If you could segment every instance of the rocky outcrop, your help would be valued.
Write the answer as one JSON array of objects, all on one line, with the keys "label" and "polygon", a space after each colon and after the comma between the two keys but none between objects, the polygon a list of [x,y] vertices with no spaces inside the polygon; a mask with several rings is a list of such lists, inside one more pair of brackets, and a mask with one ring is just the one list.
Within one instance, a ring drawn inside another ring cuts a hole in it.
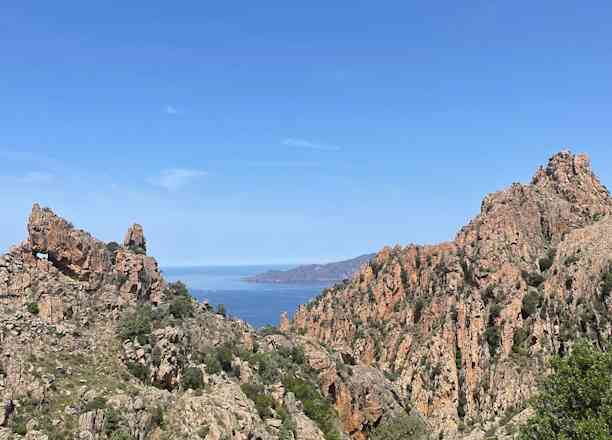
[{"label": "rocky outcrop", "polygon": [[29,253],[47,261],[61,273],[78,282],[87,290],[117,296],[116,301],[123,303],[131,303],[142,301],[160,302],[166,286],[155,259],[143,254],[146,247],[142,226],[133,225],[125,236],[126,247],[120,247],[115,243],[105,244],[84,231],[74,228],[72,224],[56,215],[50,209],[34,204],[28,223],[28,240],[18,252],[22,254]]},{"label": "rocky outcrop", "polygon": [[603,344],[610,338],[610,300],[602,295],[602,279],[610,269],[612,238],[612,203],[607,190],[593,174],[587,157],[564,151],[552,157],[547,165],[536,172],[530,185],[513,184],[509,189],[485,196],[479,215],[460,231],[453,242],[438,245],[386,248],[349,281],[330,288],[317,300],[300,308],[291,323],[292,329],[311,336],[341,352],[347,353],[360,364],[380,368],[395,379],[401,398],[409,401],[440,432],[454,437],[462,426],[498,419],[521,408],[532,394],[549,356],[564,351],[579,334]]},{"label": "rocky outcrop", "polygon": [[146,253],[146,241],[144,236],[144,232],[142,226],[138,224],[133,224],[128,230],[124,239],[123,245],[127,248],[136,251],[134,252]]}]

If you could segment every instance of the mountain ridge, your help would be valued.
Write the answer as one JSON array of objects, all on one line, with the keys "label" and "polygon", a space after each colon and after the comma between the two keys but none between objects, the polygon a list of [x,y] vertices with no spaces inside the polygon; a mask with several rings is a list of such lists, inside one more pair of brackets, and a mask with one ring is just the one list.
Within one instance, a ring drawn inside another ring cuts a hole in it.
[{"label": "mountain ridge", "polygon": [[244,278],[244,281],[258,283],[296,283],[319,282],[331,282],[340,281],[346,278],[350,278],[361,266],[369,261],[375,254],[364,254],[357,257],[336,262],[316,264],[308,264],[300,265],[294,268],[285,270],[271,270],[258,274]]}]

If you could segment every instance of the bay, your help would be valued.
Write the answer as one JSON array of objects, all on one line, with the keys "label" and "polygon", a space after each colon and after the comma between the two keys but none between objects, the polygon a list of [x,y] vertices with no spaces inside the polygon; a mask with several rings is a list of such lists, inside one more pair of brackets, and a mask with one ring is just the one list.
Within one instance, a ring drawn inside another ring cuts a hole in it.
[{"label": "bay", "polygon": [[250,283],[242,279],[270,270],[285,270],[295,266],[285,265],[256,265],[252,266],[208,266],[186,267],[169,267],[163,268],[163,273],[166,279],[170,281],[180,280],[185,283],[194,297],[199,301],[206,300],[216,309],[219,304],[223,304],[228,314],[244,320],[258,328],[265,325],[278,325],[280,314],[285,311],[291,316],[300,304],[305,304],[319,294],[325,288],[331,283],[321,282],[284,284],[270,283]]}]

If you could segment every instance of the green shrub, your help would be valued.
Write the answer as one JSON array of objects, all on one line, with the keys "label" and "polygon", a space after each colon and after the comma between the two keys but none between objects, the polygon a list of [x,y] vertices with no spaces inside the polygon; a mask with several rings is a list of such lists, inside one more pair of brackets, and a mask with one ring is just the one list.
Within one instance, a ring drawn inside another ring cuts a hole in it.
[{"label": "green shrub", "polygon": [[540,307],[543,298],[541,296],[537,291],[531,290],[523,297],[522,301],[521,314],[524,320],[533,315],[537,312],[538,307]]},{"label": "green shrub", "polygon": [[305,360],[305,356],[304,349],[300,346],[295,345],[292,349],[291,354],[292,361],[299,365],[300,365],[304,364]]},{"label": "green shrub", "polygon": [[224,304],[218,304],[217,309],[217,314],[218,314],[225,317],[226,315],[226,309]]},{"label": "green shrub", "polygon": [[172,301],[169,306],[168,312],[173,315],[177,319],[181,319],[193,316],[194,309],[193,304],[191,297],[187,296],[176,296]]},{"label": "green shrub", "polygon": [[602,275],[602,279],[601,296],[604,301],[610,296],[610,292],[612,292],[612,266],[610,266],[606,272]]},{"label": "green shrub", "polygon": [[95,410],[100,410],[106,408],[106,401],[107,400],[102,397],[95,397],[95,398],[88,402],[87,403],[84,408],[84,411],[87,412]]},{"label": "green shrub", "polygon": [[121,423],[121,418],[117,410],[111,408],[107,408],[105,412],[104,423],[103,428],[103,432],[108,435],[118,431]]},{"label": "green shrub", "polygon": [[528,330],[522,328],[518,328],[515,332],[513,336],[513,341],[512,352],[519,354],[526,354],[522,346],[525,341],[526,341],[530,334]]},{"label": "green shrub", "polygon": [[181,281],[177,281],[175,282],[169,283],[167,287],[167,293],[171,296],[179,296],[191,298],[191,296],[189,293],[187,286]]},{"label": "green shrub", "polygon": [[492,357],[496,354],[499,347],[501,337],[499,328],[495,326],[489,326],[485,331],[485,337],[487,341],[489,349],[489,352]]},{"label": "green shrub", "polygon": [[218,359],[216,355],[216,353],[212,352],[213,353],[208,353],[205,357],[206,371],[209,375],[213,375],[221,373],[222,369],[221,364]]},{"label": "green shrub", "polygon": [[541,386],[538,394],[531,402],[533,414],[521,431],[520,440],[549,440],[590,439],[597,440],[610,439],[612,431],[612,353],[600,351],[583,341],[573,347],[569,356],[555,358],[551,361],[552,373]]},{"label": "green shrub", "polygon": [[567,268],[568,267],[576,263],[579,259],[578,255],[575,254],[570,256],[565,259],[564,264]]},{"label": "green shrub", "polygon": [[202,372],[200,368],[194,367],[189,367],[184,370],[182,378],[182,385],[184,389],[190,389],[197,390],[203,388],[204,384],[203,376]]},{"label": "green shrub", "polygon": [[118,334],[122,340],[133,340],[135,337],[141,345],[149,343],[152,329],[151,320],[151,307],[147,305],[139,305],[134,312],[125,314],[118,323]]},{"label": "green shrub", "polygon": [[34,315],[38,315],[39,313],[39,307],[37,303],[36,302],[32,302],[27,304],[27,308],[28,312]]},{"label": "green shrub", "polygon": [[14,415],[16,416],[13,416],[10,422],[10,427],[11,431],[15,434],[22,435],[26,435],[27,431],[26,422],[23,416],[19,415]]},{"label": "green shrub", "polygon": [[545,279],[542,275],[536,272],[532,272],[522,271],[522,276],[528,286],[534,287],[538,287]]},{"label": "green shrub", "polygon": [[553,258],[549,256],[545,257],[543,257],[539,259],[538,264],[541,272],[544,272],[548,270],[552,266],[553,262]]},{"label": "green shrub", "polygon": [[372,440],[423,440],[430,438],[429,437],[425,423],[418,417],[405,414],[400,416],[389,419],[383,422],[373,430],[369,438]]},{"label": "green shrub", "polygon": [[254,402],[256,408],[259,415],[262,419],[269,418],[272,416],[271,408],[273,408],[275,403],[273,398],[265,393],[263,386],[255,384],[248,383],[241,385],[241,389],[248,398]]},{"label": "green shrub", "polygon": [[148,383],[149,377],[149,369],[145,366],[139,363],[132,362],[128,362],[127,367],[128,371],[135,377],[139,379],[144,383]]},{"label": "green shrub", "polygon": [[128,432],[121,430],[113,433],[110,438],[112,440],[134,440],[134,436],[133,438]]},{"label": "green shrub", "polygon": [[424,300],[421,298],[417,298],[414,304],[414,307],[413,320],[415,324],[419,322],[421,318],[423,308],[424,308],[425,304]]},{"label": "green shrub", "polygon": [[225,344],[221,346],[216,350],[216,355],[219,362],[223,371],[228,372],[232,371],[233,349],[229,344]]},{"label": "green shrub", "polygon": [[298,400],[302,402],[304,409],[304,413],[312,420],[316,422],[325,435],[326,439],[331,440],[340,438],[338,431],[336,429],[337,416],[332,404],[322,397],[317,388],[312,384],[294,376],[284,376],[283,383],[287,391],[292,392]]}]

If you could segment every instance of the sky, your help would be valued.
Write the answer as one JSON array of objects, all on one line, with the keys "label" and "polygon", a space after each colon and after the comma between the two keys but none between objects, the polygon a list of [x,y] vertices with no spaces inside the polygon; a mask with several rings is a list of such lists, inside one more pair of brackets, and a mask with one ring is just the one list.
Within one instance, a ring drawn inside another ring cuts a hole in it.
[{"label": "sky", "polygon": [[26,219],[33,202],[42,203],[104,241],[120,241],[131,222],[143,224],[150,252],[164,265],[300,263],[332,261],[378,250],[385,245],[438,242],[452,239],[459,228],[478,213],[483,196],[517,181],[528,182],[538,166],[563,147],[589,154],[603,183],[612,185],[612,3],[608,1],[435,1],[278,1],[252,2],[152,1],[108,2],[8,0],[0,5],[0,250],[26,239]]}]

